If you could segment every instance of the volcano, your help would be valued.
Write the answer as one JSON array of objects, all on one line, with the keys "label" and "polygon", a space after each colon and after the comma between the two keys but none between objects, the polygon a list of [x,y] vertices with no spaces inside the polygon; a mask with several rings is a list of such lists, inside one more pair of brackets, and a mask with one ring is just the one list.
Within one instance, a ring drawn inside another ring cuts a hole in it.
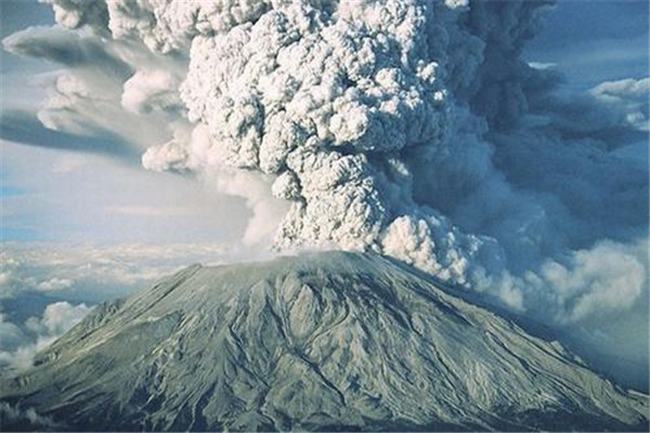
[{"label": "volcano", "polygon": [[648,430],[648,396],[621,388],[596,372],[557,342],[527,332],[516,321],[490,308],[465,300],[449,288],[402,263],[374,254],[327,252],[275,259],[269,262],[209,267],[195,265],[125,299],[103,304],[36,358],[34,368],[0,383],[3,429],[138,431],[223,430],[410,430]]}]

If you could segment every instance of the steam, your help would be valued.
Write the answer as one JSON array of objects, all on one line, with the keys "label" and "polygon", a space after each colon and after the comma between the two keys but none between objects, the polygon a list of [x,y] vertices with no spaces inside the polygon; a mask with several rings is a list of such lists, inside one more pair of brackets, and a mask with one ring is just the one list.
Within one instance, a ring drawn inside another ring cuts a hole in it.
[{"label": "steam", "polygon": [[[48,127],[78,132],[109,117],[110,129],[143,151],[142,164],[147,169],[197,175],[223,192],[244,197],[252,211],[244,242],[255,245],[273,237],[274,248],[281,251],[305,248],[336,248],[374,251],[401,259],[449,283],[485,294],[488,298],[558,326],[589,323],[595,317],[636,309],[647,297],[647,164],[623,156],[623,149],[640,144],[647,155],[649,78],[602,83],[584,95],[566,94],[558,87],[559,75],[552,67],[522,61],[523,44],[538,30],[547,2],[513,1],[506,2],[398,0],[283,1],[46,0],[53,5],[58,23],[69,29],[31,29],[3,41],[9,51],[46,58],[65,65],[68,71],[56,80],[56,94],[39,116]],[[65,50],[84,55],[72,63]]]}]

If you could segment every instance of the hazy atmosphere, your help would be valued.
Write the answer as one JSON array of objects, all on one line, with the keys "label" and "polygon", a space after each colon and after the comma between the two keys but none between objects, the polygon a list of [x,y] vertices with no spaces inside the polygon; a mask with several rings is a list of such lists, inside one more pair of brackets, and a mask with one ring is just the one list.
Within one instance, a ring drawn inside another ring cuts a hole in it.
[{"label": "hazy atmosphere", "polygon": [[275,256],[326,250],[371,251],[412,266],[479,301],[539,324],[587,361],[592,368],[628,387],[648,392],[649,313],[648,248],[648,149],[650,78],[648,70],[648,1],[491,2],[398,0],[321,2],[253,1],[230,7],[227,2],[4,0],[0,3],[2,23],[0,150],[0,369],[19,372],[32,365],[35,353],[49,345],[103,301],[124,296],[192,263],[212,264],[257,261]]}]

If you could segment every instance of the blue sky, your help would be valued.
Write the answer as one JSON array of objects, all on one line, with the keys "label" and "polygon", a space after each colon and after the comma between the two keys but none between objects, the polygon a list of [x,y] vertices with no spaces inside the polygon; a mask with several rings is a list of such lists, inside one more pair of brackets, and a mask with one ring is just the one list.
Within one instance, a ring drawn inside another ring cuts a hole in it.
[{"label": "blue sky", "polygon": [[603,81],[630,78],[640,78],[648,76],[648,29],[649,3],[645,1],[572,1],[560,0],[546,19],[544,30],[528,44],[526,52],[528,60],[546,63],[555,63],[566,77],[568,84],[579,89],[590,88]]}]

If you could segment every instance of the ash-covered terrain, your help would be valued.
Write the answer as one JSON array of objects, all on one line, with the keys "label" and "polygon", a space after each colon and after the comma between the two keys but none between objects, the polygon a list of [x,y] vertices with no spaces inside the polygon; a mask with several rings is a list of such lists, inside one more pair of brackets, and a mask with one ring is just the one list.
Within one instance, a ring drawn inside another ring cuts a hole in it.
[{"label": "ash-covered terrain", "polygon": [[44,430],[167,431],[196,430],[429,430],[648,430],[648,396],[622,389],[597,373],[557,343],[534,337],[512,321],[462,299],[414,269],[379,255],[331,252],[276,259],[270,262],[213,267],[192,266],[126,299],[101,306],[38,357],[34,368],[17,377],[1,379],[0,396],[3,431],[26,429]]}]

